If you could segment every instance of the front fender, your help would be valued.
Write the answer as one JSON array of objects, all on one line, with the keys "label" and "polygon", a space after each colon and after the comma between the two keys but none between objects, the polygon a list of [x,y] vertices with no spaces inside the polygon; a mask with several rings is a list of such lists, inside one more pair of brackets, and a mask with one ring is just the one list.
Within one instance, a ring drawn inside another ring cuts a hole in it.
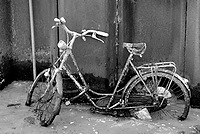
[{"label": "front fender", "polygon": [[56,85],[58,93],[62,96],[63,94],[63,82],[61,72],[58,72],[56,75]]}]

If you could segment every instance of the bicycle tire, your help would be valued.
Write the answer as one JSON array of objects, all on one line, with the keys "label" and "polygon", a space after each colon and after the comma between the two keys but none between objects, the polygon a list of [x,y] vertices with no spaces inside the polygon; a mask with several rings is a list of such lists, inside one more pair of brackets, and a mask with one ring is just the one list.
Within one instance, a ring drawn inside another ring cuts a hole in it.
[{"label": "bicycle tire", "polygon": [[[166,104],[167,102],[166,107],[158,111],[155,111],[151,113],[152,117],[152,119],[172,119],[176,118],[179,120],[185,120],[187,117],[189,112],[190,106],[190,94],[188,88],[179,77],[176,77],[179,75],[173,75],[172,71],[164,70],[159,69],[157,72],[158,86],[157,90],[161,89],[162,88],[166,89],[165,85],[166,86],[169,86],[169,91],[164,93],[170,93],[168,97],[165,102]],[[140,83],[142,83],[138,76],[134,77],[127,83],[126,88],[127,88],[125,96],[125,103],[127,103],[133,92],[133,94],[138,90],[137,88],[143,84]],[[149,87],[150,86],[154,85],[146,82],[153,82],[152,78],[152,74],[151,71],[148,71],[141,74],[144,80],[147,85],[151,92],[153,92],[153,87]],[[171,84],[172,85],[168,85],[172,77],[173,78]],[[182,102],[182,106],[181,104],[180,102]]]},{"label": "bicycle tire", "polygon": [[45,94],[37,103],[36,110],[35,110],[41,126],[47,127],[52,124],[52,123],[57,115],[59,114],[61,108],[62,98],[62,97],[57,91],[53,93],[52,92],[49,94]]},{"label": "bicycle tire", "polygon": [[46,89],[48,87],[44,85],[48,85],[48,83],[50,80],[51,76],[49,75],[50,76],[45,76],[45,73],[49,71],[50,69],[49,67],[48,69],[44,69],[43,71],[39,73],[31,86],[30,90],[29,90],[25,104],[27,106],[34,106],[34,105],[42,95],[42,93],[43,95]]},{"label": "bicycle tire", "polygon": [[[54,120],[56,116],[57,115],[59,114],[61,107],[62,99],[63,95],[62,82],[62,78],[61,73],[57,73],[55,80],[50,82],[49,88],[45,93],[37,102],[37,104],[35,110],[37,116],[40,121],[40,125],[46,127],[48,127]],[[54,86],[53,82],[56,81],[56,83]],[[58,89],[59,87],[59,91]]]}]

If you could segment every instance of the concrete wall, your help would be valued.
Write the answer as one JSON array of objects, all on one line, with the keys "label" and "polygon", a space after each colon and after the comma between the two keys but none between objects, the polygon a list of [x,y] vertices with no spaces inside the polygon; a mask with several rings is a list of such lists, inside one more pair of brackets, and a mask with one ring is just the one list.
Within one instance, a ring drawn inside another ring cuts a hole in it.
[{"label": "concrete wall", "polygon": [[20,79],[25,79],[31,76],[32,76],[32,65],[31,42],[30,28],[29,21],[29,16],[28,1],[26,0],[12,0],[11,2],[12,22],[12,54],[13,60],[12,65],[13,63],[13,67],[12,71],[15,72],[15,76],[13,77]]},{"label": "concrete wall", "polygon": [[153,0],[149,1],[143,0],[138,0],[135,2],[131,1],[133,0],[129,0],[124,2],[124,21],[125,19],[124,26],[124,42],[143,42],[147,43],[147,49],[145,53],[142,58],[137,57],[139,56],[134,57],[135,63],[138,65],[149,62],[171,61],[175,62],[177,66],[177,70],[180,75],[188,77],[189,74],[185,72],[185,50],[186,46],[185,39],[185,33],[186,31],[185,26],[185,22],[186,0]]},{"label": "concrete wall", "polygon": [[188,0],[187,18],[187,38],[186,55],[186,72],[189,76],[192,82],[192,84],[197,85],[195,84],[200,83],[200,1],[198,0]]},{"label": "concrete wall", "polygon": [[[199,58],[199,0],[193,0],[189,1],[183,0],[153,0],[149,1],[145,0],[138,0],[136,1],[130,0],[120,1],[120,42],[147,42],[147,50],[143,58],[135,57],[134,60],[137,65],[148,62],[169,61],[174,61],[177,65],[178,73],[190,79],[194,85],[195,84],[199,83],[200,74],[198,74],[200,69]],[[52,18],[64,16],[70,29],[79,32],[83,29],[95,29],[104,31],[109,33],[109,37],[106,39],[104,38],[105,44],[88,38],[86,43],[79,39],[75,42],[74,51],[75,56],[83,73],[90,73],[97,77],[108,78],[113,76],[110,74],[116,73],[116,66],[120,70],[123,66],[124,61],[127,56],[127,53],[120,44],[118,56],[116,53],[116,25],[115,21],[116,9],[116,0],[85,0],[84,2],[79,0],[59,0],[57,4],[57,0],[33,0],[34,19],[37,68],[37,72],[39,72],[46,67],[55,59],[57,54],[56,43],[59,39],[64,39],[66,38],[61,30],[51,30],[51,27],[54,23]],[[0,49],[1,71],[5,73],[11,72],[15,72],[15,78],[22,79],[32,79],[32,61],[31,40],[29,18],[29,13],[28,0],[0,0],[0,14],[2,21],[0,21],[1,31],[0,41],[1,41]],[[185,19],[186,7],[187,5],[187,25]]]},{"label": "concrete wall", "polygon": [[[179,51],[181,47],[178,46],[184,44],[181,41],[183,35],[184,38],[184,30],[181,28],[185,26],[180,24],[185,21],[182,17],[184,13],[181,8],[182,0],[173,0],[169,1],[165,0],[155,0],[147,1],[143,0],[139,0],[135,3],[131,2],[131,1],[124,3],[124,7],[128,5],[132,13],[125,17],[127,20],[131,18],[131,20],[126,23],[125,21],[125,26],[124,30],[125,30],[124,40],[128,42],[143,42],[147,43],[147,50],[143,58],[137,58],[136,60],[138,64],[145,62],[171,61],[175,61],[180,62],[175,59],[178,57],[173,51]],[[127,12],[129,11],[124,11]]]},{"label": "concrete wall", "polygon": [[[200,52],[199,54],[200,46],[200,36],[199,32],[200,28],[200,0],[153,0],[149,1],[143,0],[131,1],[133,0],[128,0],[123,2],[124,6],[123,16],[124,22],[124,38],[123,36],[125,42],[147,42],[147,50],[142,59],[135,56],[135,63],[139,65],[140,64],[148,62],[169,61],[174,61],[177,66],[177,71],[180,75],[189,79],[192,85],[195,85],[200,82]],[[124,52],[120,54],[125,57],[124,60],[127,56],[128,53]]]},{"label": "concrete wall", "polygon": [[[16,74],[15,78],[18,79],[29,80],[33,79],[32,53],[31,36],[30,26],[29,9],[29,5],[28,0],[12,0],[11,2],[12,20],[12,40],[13,70]],[[33,9],[34,25],[34,29],[36,58],[37,64],[36,62],[37,73],[38,73],[43,69],[47,67],[50,63],[51,58],[50,57],[51,53],[50,52],[50,44],[52,43],[56,44],[53,38],[55,38],[53,34],[55,33],[53,31],[51,34],[51,25],[53,25],[54,12],[57,10],[53,7],[57,4],[55,4],[55,0],[47,1],[49,0],[33,0]]]},{"label": "concrete wall", "polygon": [[[43,69],[52,61],[56,59],[57,52],[56,45],[59,39],[65,39],[65,34],[62,29],[56,30],[57,29],[51,30],[51,26],[54,24],[53,19],[56,17],[65,17],[67,21],[67,24],[71,30],[79,32],[83,29],[94,29],[103,31],[108,32],[107,19],[107,0],[102,1],[96,0],[88,0],[83,2],[78,0],[77,1],[73,0],[69,1],[59,0],[57,4],[57,0],[33,0],[33,6],[35,41],[36,54],[37,68],[37,72],[41,71],[41,65]],[[13,39],[13,63],[16,69],[17,74],[21,74],[16,77],[20,77],[26,79],[31,75],[32,71],[32,61],[31,40],[29,19],[29,15],[28,0],[11,0],[12,6],[13,19],[12,23]],[[106,78],[107,58],[107,39],[103,38],[105,42],[104,44],[98,41],[87,38],[86,42],[80,39],[75,42],[74,49],[74,54],[78,62],[83,73],[90,73],[98,77]],[[19,72],[28,72],[23,75]]]},{"label": "concrete wall", "polygon": [[[70,30],[73,30],[77,32],[81,32],[82,29],[93,29],[102,31],[109,32],[108,21],[107,22],[108,17],[107,15],[108,9],[107,0],[85,0],[84,2],[79,0],[59,0],[59,17],[63,17],[66,19],[67,23],[66,25],[68,26]],[[87,41],[85,42],[80,38],[76,40],[76,41],[73,48],[73,52],[81,70],[85,73],[91,73],[95,76],[106,78],[106,72],[107,62],[106,62],[108,50],[107,51],[108,46],[107,41],[109,39],[103,38],[102,38],[105,42],[104,44],[100,42],[90,38],[87,38]],[[61,28],[60,31],[60,39],[64,39],[65,41],[66,36],[64,36],[65,34]]]},{"label": "concrete wall", "polygon": [[11,62],[12,57],[11,44],[12,46],[11,41],[12,32],[11,29],[11,10],[10,1],[8,0],[0,0],[0,34],[0,89],[2,86],[2,84],[4,84],[3,80],[7,80],[4,82],[8,82],[12,80],[10,76],[10,71],[12,67]]}]

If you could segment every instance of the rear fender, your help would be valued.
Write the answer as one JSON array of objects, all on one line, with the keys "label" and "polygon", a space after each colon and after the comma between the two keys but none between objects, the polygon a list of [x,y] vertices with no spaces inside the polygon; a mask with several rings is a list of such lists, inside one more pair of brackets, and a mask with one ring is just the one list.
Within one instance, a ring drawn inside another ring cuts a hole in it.
[{"label": "rear fender", "polygon": [[[174,73],[174,76],[178,78],[185,86],[188,91],[189,95],[190,99],[191,97],[191,92],[188,84],[189,82],[189,80],[183,77],[182,77],[176,73]],[[171,72],[170,70],[169,72],[173,74],[172,70]]]},{"label": "rear fender", "polygon": [[[191,93],[188,83],[189,81],[185,78],[182,77],[176,73],[169,70],[160,69],[157,71],[161,71],[169,74],[175,77],[181,81],[182,83],[186,88],[188,92],[190,99],[191,97]],[[125,87],[125,91],[124,89],[125,92],[122,94],[125,95],[125,93],[130,84],[134,81],[140,78],[138,77],[140,76],[135,75],[137,76],[132,77],[128,82]],[[147,72],[142,72],[141,74],[142,76],[146,74],[151,73],[151,71],[145,71]]]}]

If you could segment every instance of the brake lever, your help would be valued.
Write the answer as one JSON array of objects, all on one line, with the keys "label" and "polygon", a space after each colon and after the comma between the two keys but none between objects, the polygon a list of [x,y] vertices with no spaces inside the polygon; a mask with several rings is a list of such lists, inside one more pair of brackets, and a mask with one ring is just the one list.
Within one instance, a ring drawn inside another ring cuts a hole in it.
[{"label": "brake lever", "polygon": [[96,33],[93,33],[91,37],[102,42],[103,43],[105,42],[103,40],[96,37]]},{"label": "brake lever", "polygon": [[83,35],[82,38],[85,42],[86,40],[86,39]]},{"label": "brake lever", "polygon": [[52,27],[51,29],[54,29],[55,27],[59,27],[58,26],[66,23],[66,19],[65,21],[64,17],[59,18],[61,19],[57,18],[54,18],[54,22],[57,23],[53,26]]},{"label": "brake lever", "polygon": [[53,29],[58,26],[56,24],[52,26],[51,29]]}]

